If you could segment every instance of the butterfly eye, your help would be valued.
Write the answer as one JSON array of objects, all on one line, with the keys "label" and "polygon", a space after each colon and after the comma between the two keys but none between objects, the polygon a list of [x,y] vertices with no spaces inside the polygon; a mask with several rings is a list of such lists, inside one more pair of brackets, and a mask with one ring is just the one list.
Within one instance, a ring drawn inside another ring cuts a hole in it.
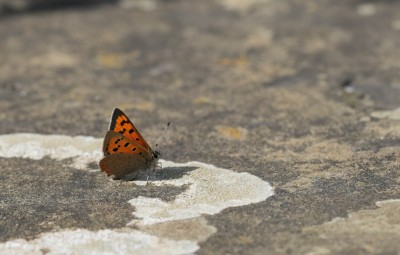
[{"label": "butterfly eye", "polygon": [[156,150],[153,155],[155,159],[156,158],[157,159],[161,154],[161,152],[157,150]]}]

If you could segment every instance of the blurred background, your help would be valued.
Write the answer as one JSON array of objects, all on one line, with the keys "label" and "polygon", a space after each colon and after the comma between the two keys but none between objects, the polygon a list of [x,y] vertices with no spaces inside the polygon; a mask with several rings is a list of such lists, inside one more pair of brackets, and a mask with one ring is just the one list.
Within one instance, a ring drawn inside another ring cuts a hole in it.
[{"label": "blurred background", "polygon": [[125,111],[151,143],[169,120],[172,124],[170,133],[165,138],[165,157],[180,161],[192,158],[221,163],[226,167],[245,166],[250,170],[247,161],[264,167],[265,161],[281,157],[284,151],[305,149],[310,143],[299,140],[301,145],[286,143],[290,139],[312,138],[320,141],[331,137],[356,147],[374,112],[397,109],[400,90],[399,81],[400,1],[328,0],[301,1],[297,0],[272,1],[268,0],[208,0],[204,1],[164,0],[0,0],[0,131],[4,133],[25,132],[52,134],[85,135],[100,137],[104,136],[112,109],[118,107]]},{"label": "blurred background", "polygon": [[[233,130],[221,131],[220,126],[240,126],[257,136],[280,136],[309,134],[311,124],[330,125],[340,122],[339,129],[346,121],[333,119],[330,109],[318,107],[318,101],[335,100],[364,115],[373,109],[390,109],[397,106],[399,91],[399,47],[400,19],[397,1],[329,1],[209,0],[205,1],[161,0],[47,0],[0,0],[0,71],[2,132],[29,132],[75,134],[102,136],[111,110],[117,106],[126,111],[140,127],[145,127],[153,137],[168,120],[173,122],[177,132],[174,141],[191,136],[189,123],[202,123],[195,128],[203,135],[215,131],[217,135]],[[202,143],[202,138],[190,137],[192,143]],[[309,107],[310,100],[316,101]]]}]

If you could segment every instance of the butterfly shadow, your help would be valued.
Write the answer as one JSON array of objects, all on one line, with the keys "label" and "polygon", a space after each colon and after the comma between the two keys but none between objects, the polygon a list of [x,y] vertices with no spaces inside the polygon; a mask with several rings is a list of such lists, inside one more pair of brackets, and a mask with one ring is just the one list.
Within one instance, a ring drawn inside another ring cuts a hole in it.
[{"label": "butterfly shadow", "polygon": [[190,172],[198,168],[199,167],[163,167],[162,169],[156,170],[154,174],[152,174],[153,178],[158,181],[169,180],[179,179],[186,175]]}]

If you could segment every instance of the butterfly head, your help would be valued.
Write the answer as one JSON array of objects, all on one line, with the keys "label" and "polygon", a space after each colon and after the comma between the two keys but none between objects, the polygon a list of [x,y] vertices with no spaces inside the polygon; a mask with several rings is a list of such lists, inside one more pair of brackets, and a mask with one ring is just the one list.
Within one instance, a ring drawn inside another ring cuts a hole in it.
[{"label": "butterfly head", "polygon": [[155,150],[153,154],[153,156],[155,159],[159,159],[160,156],[161,158],[161,152],[159,150]]},{"label": "butterfly head", "polygon": [[[170,124],[170,122],[168,122],[168,123],[164,130],[161,134],[157,139],[155,145],[156,149],[157,148],[159,144],[158,143],[158,142],[161,138],[163,135],[167,130]],[[161,158],[161,151],[159,150],[154,150],[153,154],[153,158],[157,160],[159,159],[160,156]]]}]

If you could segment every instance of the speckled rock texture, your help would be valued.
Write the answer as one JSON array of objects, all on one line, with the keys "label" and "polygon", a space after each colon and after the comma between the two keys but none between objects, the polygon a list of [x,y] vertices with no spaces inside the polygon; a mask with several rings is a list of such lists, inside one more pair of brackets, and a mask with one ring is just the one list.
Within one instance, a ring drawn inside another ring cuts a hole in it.
[{"label": "speckled rock texture", "polygon": [[[41,134],[83,135],[101,138],[106,130],[113,107],[122,108],[152,145],[168,121],[172,124],[161,145],[164,159],[176,162],[199,161],[239,173],[246,172],[271,184],[275,193],[262,202],[229,208],[215,215],[205,215],[182,225],[183,236],[199,224],[211,234],[199,239],[198,248],[188,243],[182,244],[200,254],[398,254],[400,250],[400,23],[400,1],[329,0],[247,0],[160,1],[152,0],[88,1],[83,5],[77,2],[25,0],[17,1],[0,0],[0,134],[26,133]],[[127,202],[140,196],[154,197],[167,201],[174,199],[188,187],[159,186],[152,184],[142,186],[107,179],[94,161],[87,170],[73,168],[68,159],[58,160],[48,157],[37,160],[16,157],[0,159],[0,242],[17,239],[34,240],[41,235],[59,231],[81,229],[90,231],[138,228],[133,224],[135,208]],[[160,229],[166,233],[174,231],[174,224],[164,224]]]}]

